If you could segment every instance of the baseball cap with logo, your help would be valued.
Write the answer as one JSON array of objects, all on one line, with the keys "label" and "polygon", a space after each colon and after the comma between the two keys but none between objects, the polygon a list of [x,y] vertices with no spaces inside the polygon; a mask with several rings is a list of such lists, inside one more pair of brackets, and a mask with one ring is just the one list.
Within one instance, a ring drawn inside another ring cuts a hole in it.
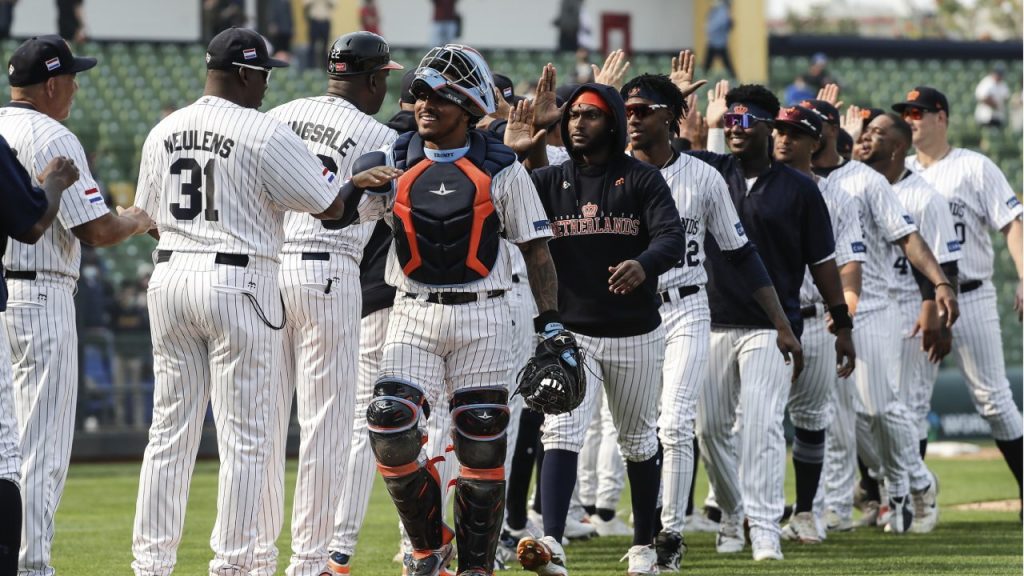
[{"label": "baseball cap with logo", "polygon": [[803,100],[800,104],[801,107],[811,110],[821,118],[822,122],[836,126],[840,125],[839,113],[837,108],[827,101],[818,99]]},{"label": "baseball cap with logo", "polygon": [[892,105],[892,109],[901,114],[905,108],[918,108],[926,111],[933,112],[944,111],[949,112],[949,106],[948,101],[945,95],[936,89],[928,86],[918,86],[906,94],[906,100]]},{"label": "baseball cap with logo", "polygon": [[206,64],[208,70],[231,70],[240,65],[264,68],[277,68],[290,66],[287,62],[269,57],[266,41],[260,34],[250,29],[232,27],[216,35],[209,43],[206,54]]},{"label": "baseball cap with logo", "polygon": [[822,129],[822,121],[821,117],[810,109],[800,106],[793,106],[791,107],[781,108],[775,120],[775,126],[786,125],[791,126],[817,139],[821,137]]},{"label": "baseball cap with logo", "polygon": [[31,38],[22,43],[14,52],[9,61],[8,72],[10,85],[16,87],[28,86],[44,82],[53,77],[66,74],[76,74],[93,68],[98,62],[94,57],[75,57],[67,43],[59,35],[45,35]]},{"label": "baseball cap with logo", "polygon": [[501,74],[492,74],[495,86],[497,87],[503,98],[507,102],[511,104],[514,102],[515,98],[513,83],[509,77]]}]

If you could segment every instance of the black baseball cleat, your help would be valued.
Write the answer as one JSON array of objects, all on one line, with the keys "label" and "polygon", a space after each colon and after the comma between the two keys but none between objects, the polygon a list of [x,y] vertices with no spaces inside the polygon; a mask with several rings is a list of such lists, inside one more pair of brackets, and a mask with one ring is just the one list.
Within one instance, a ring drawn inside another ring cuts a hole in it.
[{"label": "black baseball cleat", "polygon": [[328,568],[331,574],[346,576],[350,574],[350,567],[351,557],[347,554],[339,552],[331,552],[328,561]]},{"label": "black baseball cleat", "polygon": [[661,531],[657,536],[655,540],[654,546],[657,556],[657,563],[658,567],[661,572],[678,572],[687,549],[682,535],[674,531]]},{"label": "black baseball cleat", "polygon": [[912,525],[914,518],[914,512],[912,503],[909,496],[891,497],[889,500],[890,512],[891,510],[889,521],[885,531],[900,534],[908,532]]},{"label": "black baseball cleat", "polygon": [[454,547],[450,544],[445,544],[442,548],[435,550],[427,556],[419,558],[414,558],[409,570],[409,576],[441,576],[454,556]]}]

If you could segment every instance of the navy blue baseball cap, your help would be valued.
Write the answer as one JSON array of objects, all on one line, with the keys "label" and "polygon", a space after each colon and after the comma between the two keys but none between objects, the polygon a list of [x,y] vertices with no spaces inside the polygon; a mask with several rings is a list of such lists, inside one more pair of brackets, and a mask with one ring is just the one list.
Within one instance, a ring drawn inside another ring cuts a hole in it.
[{"label": "navy blue baseball cap", "polygon": [[277,68],[288,67],[289,63],[282,60],[271,58],[269,54],[266,40],[258,33],[250,29],[232,27],[217,34],[209,43],[205,57],[208,70],[231,70],[240,65],[252,66],[264,68]]},{"label": "navy blue baseball cap", "polygon": [[9,60],[8,72],[9,84],[15,87],[22,87],[37,84],[59,75],[76,74],[93,68],[98,62],[95,58],[74,56],[67,42],[58,35],[45,35],[31,38],[22,43],[14,52]]}]

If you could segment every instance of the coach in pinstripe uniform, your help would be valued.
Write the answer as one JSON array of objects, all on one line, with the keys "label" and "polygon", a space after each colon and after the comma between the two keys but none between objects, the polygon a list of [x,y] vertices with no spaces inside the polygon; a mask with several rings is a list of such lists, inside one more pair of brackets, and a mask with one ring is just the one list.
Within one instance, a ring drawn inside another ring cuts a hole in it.
[{"label": "coach in pinstripe uniform", "polygon": [[111,214],[88,168],[87,158],[77,138],[60,123],[68,118],[77,87],[76,74],[93,68],[97,60],[73,56],[66,42],[56,35],[31,38],[17,48],[10,60],[8,69],[12,101],[0,111],[0,130],[31,177],[36,177],[53,158],[63,156],[73,159],[82,176],[64,195],[56,221],[32,247],[14,240],[7,246],[5,258],[10,289],[6,325],[14,367],[14,399],[21,434],[24,501],[24,533],[19,570],[26,575],[51,574],[50,554],[55,512],[63,491],[72,441],[78,384],[78,352],[73,295],[78,277],[81,252],[79,240],[93,246],[110,246],[150,229],[153,221],[143,212],[132,207],[121,215]]}]

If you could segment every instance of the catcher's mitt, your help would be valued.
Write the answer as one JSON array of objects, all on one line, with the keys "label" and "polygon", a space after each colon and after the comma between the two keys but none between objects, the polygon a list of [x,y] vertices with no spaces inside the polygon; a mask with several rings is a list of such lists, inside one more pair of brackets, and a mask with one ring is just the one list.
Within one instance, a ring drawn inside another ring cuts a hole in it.
[{"label": "catcher's mitt", "polygon": [[552,336],[543,340],[537,347],[534,357],[530,359],[519,375],[519,383],[516,393],[523,395],[526,406],[535,411],[555,415],[570,412],[581,404],[586,392],[586,380],[583,362],[583,355],[571,333],[562,329]]}]

